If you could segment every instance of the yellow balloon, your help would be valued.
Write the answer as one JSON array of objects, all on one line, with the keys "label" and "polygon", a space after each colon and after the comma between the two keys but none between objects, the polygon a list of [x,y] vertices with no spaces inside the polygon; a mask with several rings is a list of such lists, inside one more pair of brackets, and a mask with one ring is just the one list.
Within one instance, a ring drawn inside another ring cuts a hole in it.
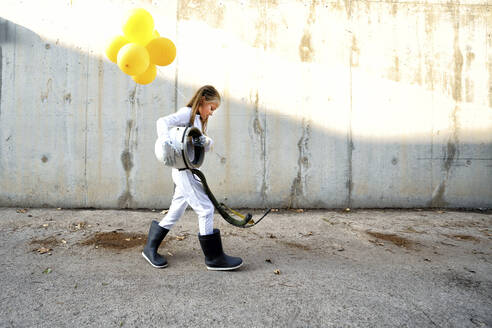
[{"label": "yellow balloon", "polygon": [[145,47],[142,46],[135,43],[130,43],[123,46],[118,53],[117,58],[117,63],[120,69],[125,73],[132,76],[141,74],[146,71],[149,65],[149,56],[148,52]]},{"label": "yellow balloon", "polygon": [[129,43],[129,41],[123,36],[117,36],[112,39],[106,49],[106,55],[112,62],[117,63],[117,55],[119,51],[125,44]]},{"label": "yellow balloon", "polygon": [[173,42],[165,37],[159,37],[152,40],[148,43],[146,47],[149,53],[151,63],[161,66],[165,66],[171,64],[174,60],[176,56],[176,48]]},{"label": "yellow balloon", "polygon": [[154,20],[149,12],[142,8],[133,9],[133,10],[129,12],[123,26],[123,31],[125,36],[132,42],[137,43],[144,46],[152,39],[154,30]]},{"label": "yellow balloon", "polygon": [[150,64],[148,68],[145,72],[141,74],[136,76],[132,76],[132,78],[136,83],[144,85],[151,83],[155,78],[157,74],[157,70],[155,65],[154,64]]}]

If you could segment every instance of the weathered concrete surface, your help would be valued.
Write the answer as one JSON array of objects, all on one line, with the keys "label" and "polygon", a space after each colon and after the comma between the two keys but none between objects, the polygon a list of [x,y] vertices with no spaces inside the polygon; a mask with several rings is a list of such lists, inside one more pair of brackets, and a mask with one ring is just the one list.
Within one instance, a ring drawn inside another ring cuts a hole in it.
[{"label": "weathered concrete surface", "polygon": [[[149,208],[169,206],[173,188],[169,170],[160,166],[153,156],[156,119],[183,106],[199,85],[214,84],[223,94],[223,104],[209,125],[209,135],[215,139],[215,150],[207,157],[204,170],[218,197],[237,207],[350,208],[365,207],[492,207],[492,7],[487,0],[457,1],[208,1],[34,0],[24,1],[3,0],[0,20],[0,205],[74,207]],[[159,69],[157,81],[147,86],[137,86],[103,55],[107,39],[120,32],[123,13],[134,7],[145,7],[154,17],[158,31],[176,42],[178,54],[174,64]]]},{"label": "weathered concrete surface", "polygon": [[[239,270],[231,273],[211,272],[206,270],[197,237],[197,221],[193,212],[187,212],[166,238],[159,251],[168,257],[169,267],[161,270],[152,268],[140,254],[151,220],[161,218],[158,212],[142,211],[26,209],[0,208],[0,277],[2,294],[0,300],[0,327],[195,327],[199,326],[236,327],[492,327],[492,213],[381,210],[345,212],[325,211],[283,211],[271,213],[263,222],[249,230],[234,228],[216,216],[216,226],[222,230],[224,247],[229,254],[242,256],[246,264]],[[91,242],[102,233],[110,234],[111,240]]]}]

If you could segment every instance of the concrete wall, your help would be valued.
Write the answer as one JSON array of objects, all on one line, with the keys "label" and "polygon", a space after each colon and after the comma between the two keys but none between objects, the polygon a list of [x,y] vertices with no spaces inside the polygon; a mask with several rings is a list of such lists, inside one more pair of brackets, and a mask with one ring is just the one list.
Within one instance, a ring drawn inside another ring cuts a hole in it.
[{"label": "concrete wall", "polygon": [[[217,198],[235,207],[492,207],[492,7],[487,0],[457,1],[254,1],[34,0],[26,1],[0,0],[0,206],[108,207],[113,208],[164,208],[169,205],[173,191],[170,169],[161,166],[153,156],[156,119],[184,105],[199,85],[214,84],[224,96],[222,105],[209,124],[209,134],[215,141],[215,149],[208,154],[203,169]],[[175,41],[179,54],[173,64],[159,69],[157,80],[147,86],[138,86],[103,55],[107,39],[120,32],[123,13],[134,7],[145,7],[153,16],[159,33]]]}]

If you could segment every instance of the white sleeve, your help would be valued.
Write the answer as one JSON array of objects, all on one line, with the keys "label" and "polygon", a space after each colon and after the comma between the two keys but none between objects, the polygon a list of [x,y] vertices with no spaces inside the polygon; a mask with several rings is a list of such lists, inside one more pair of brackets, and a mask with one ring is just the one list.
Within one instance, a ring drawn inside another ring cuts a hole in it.
[{"label": "white sleeve", "polygon": [[167,116],[159,118],[156,123],[157,127],[157,133],[158,137],[162,140],[169,140],[169,129],[176,126],[185,126],[189,123],[191,112],[191,108],[187,107],[184,107],[176,112]]}]

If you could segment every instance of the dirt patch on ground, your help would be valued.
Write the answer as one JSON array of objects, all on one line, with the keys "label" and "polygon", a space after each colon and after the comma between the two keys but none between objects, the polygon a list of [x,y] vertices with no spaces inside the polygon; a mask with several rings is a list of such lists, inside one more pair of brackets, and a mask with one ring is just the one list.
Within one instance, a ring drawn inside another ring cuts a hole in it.
[{"label": "dirt patch on ground", "polygon": [[366,231],[367,234],[380,240],[388,241],[396,245],[397,246],[407,248],[411,248],[414,244],[414,242],[408,239],[398,236],[395,234],[387,234],[369,231]]},{"label": "dirt patch on ground", "polygon": [[105,232],[97,233],[90,238],[80,243],[82,245],[86,246],[93,245],[99,248],[99,247],[111,249],[116,249],[120,250],[125,249],[132,248],[145,245],[147,236],[143,234],[129,233],[125,233],[113,231],[114,232]]},{"label": "dirt patch on ground", "polygon": [[281,243],[290,247],[295,248],[301,249],[307,251],[311,250],[311,248],[309,246],[301,244],[295,242],[281,241]]},{"label": "dirt patch on ground", "polygon": [[456,234],[456,235],[445,234],[443,235],[449,238],[457,240],[472,241],[478,242],[481,241],[477,238],[469,235]]},{"label": "dirt patch on ground", "polygon": [[51,236],[44,239],[35,239],[31,240],[30,244],[33,245],[39,245],[43,247],[50,248],[57,246],[62,243],[62,242],[53,236]]}]

